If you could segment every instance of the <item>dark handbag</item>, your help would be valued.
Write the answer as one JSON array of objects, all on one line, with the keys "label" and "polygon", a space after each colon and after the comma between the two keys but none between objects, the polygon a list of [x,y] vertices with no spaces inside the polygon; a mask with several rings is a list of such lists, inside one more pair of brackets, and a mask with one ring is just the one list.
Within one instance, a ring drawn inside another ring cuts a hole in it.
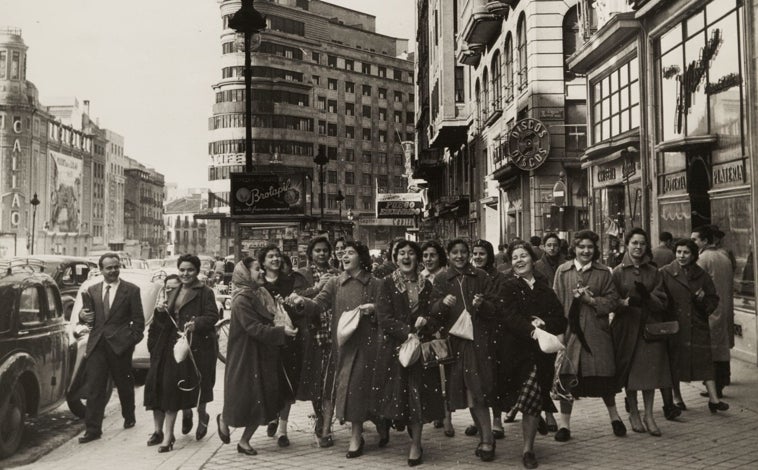
[{"label": "dark handbag", "polygon": [[448,338],[444,338],[440,339],[435,339],[421,343],[421,360],[424,368],[431,368],[451,363],[455,361],[455,358],[452,353],[452,349]]},{"label": "dark handbag", "polygon": [[676,334],[679,332],[679,322],[675,320],[671,321],[650,323],[644,325],[643,334],[643,338],[648,342],[663,341]]}]

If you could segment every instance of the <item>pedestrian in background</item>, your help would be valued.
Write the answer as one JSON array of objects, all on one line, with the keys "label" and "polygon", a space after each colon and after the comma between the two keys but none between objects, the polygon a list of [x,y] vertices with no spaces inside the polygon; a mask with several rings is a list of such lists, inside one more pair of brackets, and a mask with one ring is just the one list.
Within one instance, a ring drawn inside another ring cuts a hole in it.
[{"label": "pedestrian in background", "polygon": [[[734,347],[734,317],[733,294],[734,276],[731,262],[725,253],[714,245],[714,234],[710,226],[702,226],[693,230],[691,237],[699,249],[697,264],[709,274],[714,283],[719,300],[718,307],[708,316],[711,333],[711,340],[712,358],[714,362],[715,383],[718,397],[723,397],[723,389],[730,384],[730,349]],[[708,396],[708,391],[701,392],[701,396]]]},{"label": "pedestrian in background", "polygon": [[528,242],[519,242],[509,245],[508,255],[513,267],[513,275],[506,280],[500,290],[504,308],[502,315],[504,327],[498,330],[497,349],[500,358],[498,366],[498,392],[503,408],[511,408],[522,412],[522,425],[523,441],[522,462],[525,468],[536,468],[538,464],[534,450],[534,440],[539,429],[543,435],[548,432],[546,423],[540,419],[540,412],[557,412],[550,395],[554,376],[555,353],[548,354],[541,350],[535,339],[542,331],[555,335],[561,335],[565,332],[567,324],[560,301],[545,279],[537,275],[534,268],[538,256]]},{"label": "pedestrian in background", "polygon": [[423,424],[443,418],[445,410],[439,383],[439,374],[437,368],[424,369],[422,361],[418,360],[406,367],[402,366],[398,358],[397,349],[414,334],[422,340],[430,340],[440,326],[440,319],[432,316],[429,309],[432,284],[417,272],[422,249],[412,241],[402,240],[396,245],[394,262],[399,268],[383,281],[384,296],[389,302],[388,309],[377,309],[377,317],[384,339],[379,351],[374,379],[376,415],[407,427],[412,440],[407,461],[409,466],[420,465],[424,459],[421,444]]},{"label": "pedestrian in background", "polygon": [[[625,388],[630,421],[633,431],[641,433],[646,432],[654,436],[660,436],[661,432],[654,419],[653,412],[655,389],[671,387],[671,370],[665,341],[646,341],[642,335],[646,324],[671,320],[666,312],[667,298],[663,285],[662,275],[652,263],[647,232],[640,228],[634,228],[625,235],[626,250],[623,260],[613,271],[613,280],[620,297],[611,328],[613,334],[616,358],[617,374],[620,386]],[[644,407],[644,418],[640,420],[637,397],[637,390],[642,392]]]},{"label": "pedestrian in background", "polygon": [[[561,265],[557,270],[553,287],[564,308],[565,316],[569,319],[566,335],[566,359],[561,374],[576,376],[577,384],[569,390],[574,397],[601,397],[607,409],[614,434],[619,437],[626,435],[626,429],[616,409],[615,395],[619,390],[615,377],[616,373],[613,343],[610,331],[609,315],[618,305],[618,294],[614,286],[610,269],[597,261],[600,255],[598,247],[599,236],[589,229],[575,233],[572,245],[573,259]],[[570,421],[573,405],[571,400],[560,398],[561,418],[560,428],[555,435],[556,441],[565,442],[571,438]]]},{"label": "pedestrian in background", "polygon": [[[340,275],[329,280],[319,293],[311,300],[295,294],[291,297],[294,304],[307,309],[310,315],[319,315],[326,310],[332,310],[332,346],[329,368],[325,375],[325,393],[333,399],[336,419],[351,422],[351,437],[346,458],[360,457],[364,450],[363,426],[365,421],[372,420],[377,426],[381,442],[389,438],[389,427],[372,414],[374,406],[372,402],[373,394],[371,388],[373,380],[375,362],[382,339],[378,326],[376,312],[378,308],[386,308],[387,302],[382,296],[382,282],[371,275],[371,259],[368,248],[360,242],[348,241],[342,259],[344,270]],[[338,325],[342,315],[354,309],[359,309],[360,319],[354,332],[341,345],[338,340]],[[331,416],[325,416],[323,435],[331,435]]]},{"label": "pedestrian in background", "polygon": [[496,268],[499,268],[498,267],[506,262],[506,245],[502,244],[498,244],[498,251],[495,255],[494,258],[494,263]]},{"label": "pedestrian in background", "polygon": [[652,260],[659,269],[671,263],[675,258],[673,250],[674,241],[671,232],[662,231],[659,236],[659,245],[652,249]]},{"label": "pedestrian in background", "polygon": [[[178,258],[177,265],[181,287],[174,290],[168,300],[167,317],[168,322],[154,348],[155,357],[151,356],[151,365],[146,379],[145,392],[145,404],[148,409],[159,409],[165,413],[163,440],[158,452],[167,452],[171,450],[175,441],[174,428],[178,410],[198,409],[198,424],[195,438],[200,441],[207,433],[209,417],[205,404],[213,400],[213,388],[215,384],[216,352],[215,324],[218,318],[214,292],[197,279],[201,264],[197,255],[185,254]],[[189,346],[188,356],[177,364],[173,351],[179,334],[186,335]]]},{"label": "pedestrian in background", "polygon": [[[333,413],[333,403],[329,394],[325,394],[324,390],[331,349],[331,331],[332,309],[327,309],[317,316],[311,316],[304,322],[305,330],[300,333],[304,335],[303,356],[300,380],[296,394],[296,400],[310,400],[315,414],[314,431],[320,447],[330,447],[334,444],[331,434],[323,434],[325,419],[331,420]],[[332,248],[328,239],[323,236],[311,239],[306,249],[308,265],[298,271],[304,280],[304,285],[295,287],[295,292],[305,298],[314,298],[322,289],[330,279],[338,275],[339,271],[330,264]]]},{"label": "pedestrian in background", "polygon": [[483,271],[470,265],[470,250],[468,245],[463,239],[453,239],[447,245],[448,268],[444,273],[436,278],[432,296],[432,314],[443,314],[445,327],[449,331],[461,317],[470,316],[473,327],[471,332],[473,339],[450,335],[451,348],[457,359],[451,366],[447,387],[447,394],[452,410],[468,408],[471,412],[480,435],[480,442],[476,449],[476,454],[482,461],[492,461],[495,455],[495,447],[492,431],[492,425],[488,408],[494,403],[494,383],[495,365],[490,346],[488,332],[494,331],[497,325],[497,314],[492,299],[496,295],[491,278]]},{"label": "pedestrian in background", "polygon": [[390,275],[397,267],[393,261],[394,257],[394,249],[396,244],[405,239],[399,237],[390,241],[387,251],[384,253],[384,257],[383,264],[379,266],[379,267],[372,271],[373,276],[377,278],[382,279]]},{"label": "pedestrian in background", "polygon": [[343,269],[341,259],[345,249],[345,245],[346,241],[344,237],[337,237],[334,242],[334,251],[332,261],[332,267],[340,271]]},{"label": "pedestrian in background", "polygon": [[140,342],[144,334],[144,318],[139,286],[120,279],[120,259],[117,253],[105,253],[97,261],[104,280],[88,287],[83,298],[83,308],[79,314],[79,322],[86,325],[90,328],[86,349],[87,405],[85,413],[86,432],[78,441],[83,444],[100,438],[102,433],[102,423],[105,407],[109,398],[106,393],[108,377],[112,377],[117,387],[125,429],[135,427],[134,378],[132,374],[132,358],[135,345]]},{"label": "pedestrian in background", "polygon": [[720,399],[714,377],[714,364],[712,358],[712,343],[709,322],[710,317],[717,307],[719,299],[713,280],[697,263],[699,254],[697,244],[689,239],[682,239],[675,243],[676,260],[661,269],[664,284],[669,300],[669,309],[675,314],[679,324],[679,331],[671,345],[673,389],[662,389],[665,407],[673,405],[683,411],[687,409],[682,399],[679,383],[700,380],[704,381],[708,393],[709,401],[708,406],[711,412],[724,411],[730,407]]},{"label": "pedestrian in background", "polygon": [[237,446],[237,453],[256,456],[257,452],[249,443],[258,426],[267,424],[276,419],[286,400],[286,394],[282,388],[286,382],[281,356],[281,349],[287,337],[293,338],[298,331],[286,325],[274,326],[277,307],[276,302],[263,286],[264,282],[259,262],[249,257],[235,265],[233,280],[235,288],[232,294],[232,306],[224,384],[224,401],[222,414],[217,415],[218,434],[223,443],[230,443],[230,427],[245,427]]}]

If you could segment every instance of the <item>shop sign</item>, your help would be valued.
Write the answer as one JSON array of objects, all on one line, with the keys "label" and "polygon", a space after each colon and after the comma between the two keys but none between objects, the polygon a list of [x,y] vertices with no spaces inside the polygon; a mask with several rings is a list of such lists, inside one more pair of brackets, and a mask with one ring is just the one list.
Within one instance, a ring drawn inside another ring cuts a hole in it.
[{"label": "shop sign", "polygon": [[245,153],[238,153],[236,154],[216,154],[210,156],[211,166],[221,166],[244,165],[245,163]]},{"label": "shop sign", "polygon": [[743,161],[739,161],[737,162],[733,162],[721,165],[714,165],[712,173],[712,186],[726,186],[734,184],[741,184],[745,182]]},{"label": "shop sign", "polygon": [[564,120],[564,113],[563,109],[557,108],[555,109],[539,109],[539,116],[540,120]]},{"label": "shop sign", "polygon": [[661,191],[660,189],[661,194],[687,192],[687,180],[685,172],[681,172],[677,173],[663,176]]},{"label": "shop sign", "polygon": [[300,215],[304,214],[305,205],[304,201],[305,173],[285,174],[272,174],[254,175],[239,173],[231,173],[231,195],[231,215]]},{"label": "shop sign", "polygon": [[361,217],[359,220],[359,224],[362,226],[413,226],[413,218],[397,218],[389,219],[367,218]]},{"label": "shop sign", "polygon": [[376,218],[400,218],[413,217],[421,214],[423,210],[423,201],[421,193],[380,193],[376,195]]},{"label": "shop sign", "polygon": [[543,164],[547,158],[550,150],[550,136],[546,127],[541,121],[531,118],[527,118],[521,120],[516,123],[509,133],[508,139],[509,147],[509,156],[512,162],[520,169],[526,171],[534,170]]}]

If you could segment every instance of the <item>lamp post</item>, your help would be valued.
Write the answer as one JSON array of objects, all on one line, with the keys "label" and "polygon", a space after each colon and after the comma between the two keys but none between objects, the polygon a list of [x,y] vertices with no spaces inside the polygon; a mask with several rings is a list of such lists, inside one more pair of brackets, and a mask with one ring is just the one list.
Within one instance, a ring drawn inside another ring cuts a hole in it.
[{"label": "lamp post", "polygon": [[251,96],[252,82],[251,51],[251,39],[252,35],[258,33],[266,28],[266,21],[264,16],[254,9],[253,4],[253,0],[242,0],[242,7],[229,19],[229,27],[244,35],[244,45],[245,63],[244,68],[245,90],[245,121],[246,125],[245,156],[245,169],[246,173],[252,173],[253,162],[252,157],[252,101]]},{"label": "lamp post", "polygon": [[323,225],[324,211],[324,167],[328,162],[328,158],[325,153],[325,145],[318,145],[318,151],[313,161],[319,168],[319,174],[320,192],[319,196],[320,216],[320,221]]},{"label": "lamp post", "polygon": [[343,233],[342,220],[342,206],[345,199],[345,198],[341,190],[338,190],[336,198],[335,198],[338,205],[339,221],[339,229],[341,234]]},{"label": "lamp post", "polygon": [[32,226],[31,241],[30,254],[34,255],[34,249],[36,226],[36,213],[37,207],[40,203],[40,200],[38,198],[37,193],[34,193],[32,198],[30,202],[32,206],[33,210],[32,219]]},{"label": "lamp post", "polygon": [[352,209],[353,208],[349,208],[347,212],[347,217],[349,221],[351,229],[351,238],[354,238],[354,227],[353,223],[356,217]]}]

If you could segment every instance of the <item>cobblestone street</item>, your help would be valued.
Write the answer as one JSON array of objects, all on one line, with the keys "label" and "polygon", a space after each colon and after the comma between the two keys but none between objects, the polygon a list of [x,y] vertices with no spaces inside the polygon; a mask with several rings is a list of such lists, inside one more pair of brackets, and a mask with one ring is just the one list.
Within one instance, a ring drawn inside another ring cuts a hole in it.
[{"label": "cobblestone street", "polygon": [[[727,388],[725,400],[732,406],[729,411],[713,415],[708,411],[705,398],[699,396],[701,384],[682,384],[683,397],[689,409],[675,422],[665,421],[660,410],[660,398],[656,396],[656,419],[663,433],[662,437],[633,433],[623,410],[623,398],[617,395],[617,403],[629,431],[626,438],[613,437],[606,411],[600,399],[584,399],[577,402],[572,422],[572,440],[566,443],[557,443],[552,436],[537,436],[535,448],[541,468],[601,468],[605,469],[686,468],[730,469],[758,467],[758,398],[755,393],[758,386],[758,373],[755,366],[732,360],[733,385]],[[27,468],[58,470],[99,468],[160,469],[224,469],[244,468],[269,469],[302,468],[389,468],[406,465],[408,440],[407,433],[392,432],[389,446],[381,451],[377,446],[378,436],[372,426],[367,426],[365,455],[358,459],[345,460],[349,436],[349,427],[335,425],[335,447],[319,450],[313,437],[309,404],[299,402],[293,407],[289,427],[290,448],[278,448],[275,438],[267,438],[264,427],[259,429],[251,442],[260,454],[251,458],[237,453],[235,442],[242,430],[233,430],[231,445],[223,445],[218,438],[214,419],[221,407],[219,399],[208,406],[212,418],[208,435],[201,443],[194,440],[194,432],[182,437],[177,423],[177,441],[173,452],[158,455],[156,447],[149,448],[144,445],[152,429],[152,418],[144,409],[138,411],[136,428],[124,431],[115,392],[104,425],[104,434],[101,440],[81,446],[74,438]],[[469,468],[489,466],[521,469],[521,422],[506,425],[506,439],[498,441],[495,463],[483,463],[473,454],[479,438],[464,436],[463,431],[470,421],[467,411],[458,411],[453,416],[456,432],[455,438],[446,438],[441,430],[426,426],[424,433],[424,468]],[[222,368],[218,372],[216,396],[222,396]]]}]

